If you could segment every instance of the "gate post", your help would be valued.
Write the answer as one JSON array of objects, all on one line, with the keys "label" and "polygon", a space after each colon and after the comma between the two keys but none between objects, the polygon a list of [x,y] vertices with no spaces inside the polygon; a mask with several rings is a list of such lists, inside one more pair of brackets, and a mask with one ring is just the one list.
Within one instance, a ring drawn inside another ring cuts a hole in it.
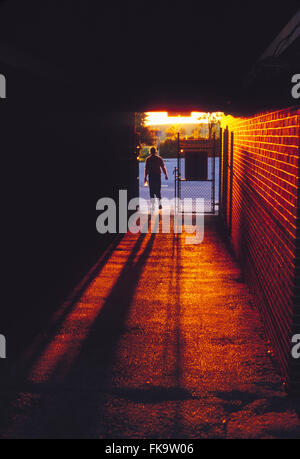
[{"label": "gate post", "polygon": [[222,161],[222,168],[221,172],[222,180],[221,194],[222,194],[221,200],[222,204],[222,210],[221,214],[225,224],[227,225],[227,207],[228,185],[228,143],[229,131],[227,126],[224,132],[223,138]]},{"label": "gate post", "polygon": [[215,166],[216,150],[215,152],[216,145],[215,132],[213,135],[213,147],[212,152],[213,156],[212,173],[212,213],[214,216],[215,212]]},{"label": "gate post", "polygon": [[221,215],[221,197],[222,179],[222,174],[223,150],[223,130],[224,129],[220,128],[220,137],[218,149],[219,151],[219,194],[218,198],[219,202],[218,205],[219,215]]},{"label": "gate post", "polygon": [[231,132],[230,149],[230,182],[229,186],[230,188],[229,207],[229,220],[228,222],[229,234],[231,237],[232,227],[232,211],[233,191],[233,156],[234,138],[234,134],[235,133]]}]

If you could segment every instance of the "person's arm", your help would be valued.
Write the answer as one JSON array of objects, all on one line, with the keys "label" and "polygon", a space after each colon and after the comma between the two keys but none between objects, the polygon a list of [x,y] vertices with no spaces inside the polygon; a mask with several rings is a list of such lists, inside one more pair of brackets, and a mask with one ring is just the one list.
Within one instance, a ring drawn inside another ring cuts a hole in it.
[{"label": "person's arm", "polygon": [[148,171],[147,158],[145,162],[144,178],[144,183],[146,183],[148,174]]},{"label": "person's arm", "polygon": [[161,160],[161,168],[165,176],[165,179],[168,180],[168,176],[166,168],[163,160]]}]

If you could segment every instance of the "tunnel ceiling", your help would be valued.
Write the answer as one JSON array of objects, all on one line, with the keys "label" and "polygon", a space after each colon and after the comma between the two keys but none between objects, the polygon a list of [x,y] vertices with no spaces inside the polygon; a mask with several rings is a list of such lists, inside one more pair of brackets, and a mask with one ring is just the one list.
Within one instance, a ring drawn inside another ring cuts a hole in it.
[{"label": "tunnel ceiling", "polygon": [[[214,3],[194,1],[151,2],[83,2],[67,1],[53,2],[21,1],[14,0],[0,2],[0,63],[34,76],[33,93],[39,89],[44,96],[52,91],[60,99],[76,100],[78,106],[92,107],[103,106],[114,109],[156,109],[168,107],[175,110],[180,108],[229,111],[244,110],[253,100],[253,93],[249,96],[243,85],[244,78],[262,53],[299,8],[299,1],[271,2],[260,2],[257,7],[254,2],[230,2]],[[274,101],[278,91],[274,82]]]}]

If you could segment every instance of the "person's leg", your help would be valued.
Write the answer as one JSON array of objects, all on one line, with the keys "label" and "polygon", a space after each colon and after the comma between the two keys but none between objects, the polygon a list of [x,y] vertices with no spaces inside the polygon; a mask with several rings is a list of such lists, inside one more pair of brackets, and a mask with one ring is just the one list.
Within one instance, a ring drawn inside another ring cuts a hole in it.
[{"label": "person's leg", "polygon": [[159,207],[160,210],[162,208],[161,201],[161,176],[159,175],[156,179],[156,186],[155,193],[158,199]]},{"label": "person's leg", "polygon": [[154,178],[149,175],[149,189],[150,195],[151,207],[151,211],[153,211],[155,207],[155,180],[152,179]]}]

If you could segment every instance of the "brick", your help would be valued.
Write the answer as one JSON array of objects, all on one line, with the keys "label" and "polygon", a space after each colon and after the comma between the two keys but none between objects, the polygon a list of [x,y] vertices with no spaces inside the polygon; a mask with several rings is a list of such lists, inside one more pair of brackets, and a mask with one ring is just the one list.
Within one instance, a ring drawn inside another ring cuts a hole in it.
[{"label": "brick", "polygon": [[[258,114],[251,117],[236,118],[231,116],[224,116],[222,120],[222,130],[221,193],[220,212],[227,228],[231,243],[236,255],[244,269],[247,278],[256,296],[267,334],[271,342],[283,376],[289,381],[289,387],[297,387],[300,394],[300,385],[295,376],[295,363],[290,363],[291,333],[299,323],[299,303],[300,291],[298,287],[300,266],[299,164],[300,109],[285,109],[268,113]],[[231,147],[233,152],[231,163]]]}]

